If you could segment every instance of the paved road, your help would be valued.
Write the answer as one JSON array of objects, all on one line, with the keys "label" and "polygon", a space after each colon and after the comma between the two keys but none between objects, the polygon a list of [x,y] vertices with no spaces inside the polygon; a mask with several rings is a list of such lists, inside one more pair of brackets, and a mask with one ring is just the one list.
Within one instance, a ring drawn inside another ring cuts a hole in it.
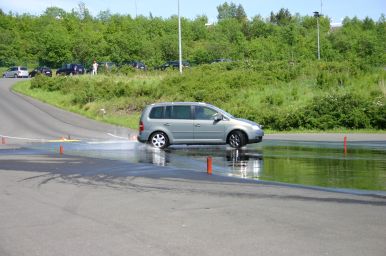
[{"label": "paved road", "polygon": [[[205,173],[148,165],[137,165],[124,162],[68,156],[46,155],[5,155],[0,153],[0,256],[102,255],[269,255],[275,256],[282,255],[345,255],[352,256],[375,255],[384,256],[386,251],[386,196],[354,195],[258,182],[251,182],[216,176],[209,176]],[[94,170],[105,170],[105,175],[96,175]],[[115,175],[108,175],[110,169]]]},{"label": "paved road", "polygon": [[9,143],[24,143],[34,141],[49,140],[62,138],[83,139],[105,139],[128,138],[129,130],[125,128],[99,123],[83,117],[79,115],[67,112],[22,95],[14,93],[10,90],[11,86],[21,79],[8,79],[0,78],[0,135],[6,138]]},{"label": "paved road", "polygon": [[[271,183],[241,180],[217,176],[209,176],[202,172],[135,164],[125,162],[55,154],[38,155],[34,152],[0,144],[0,256],[40,255],[222,255],[377,255],[384,256],[386,252],[386,196],[381,194],[352,194]],[[75,136],[102,139],[115,129],[60,111],[55,110],[31,100],[9,93],[10,81],[0,80],[0,132],[18,136],[25,134],[29,136],[56,137],[69,132]]]}]

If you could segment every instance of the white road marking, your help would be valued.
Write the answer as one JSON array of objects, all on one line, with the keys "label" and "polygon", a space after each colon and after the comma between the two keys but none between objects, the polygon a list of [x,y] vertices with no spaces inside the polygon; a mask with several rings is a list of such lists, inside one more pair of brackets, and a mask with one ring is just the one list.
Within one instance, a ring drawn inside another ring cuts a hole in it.
[{"label": "white road marking", "polygon": [[32,138],[18,137],[3,135],[0,134],[0,137],[11,139],[22,140],[32,141],[47,142],[77,142],[80,140],[75,140],[63,138],[57,139],[42,139]]},{"label": "white road marking", "polygon": [[1,137],[12,139],[23,140],[36,141],[40,141],[44,142],[48,141],[47,139],[43,139],[29,138],[19,137],[15,137],[11,136],[3,135],[0,134],[0,138]]},{"label": "white road marking", "polygon": [[129,138],[125,137],[118,136],[110,133],[109,133],[106,134],[115,138],[124,139],[125,139],[125,140]]}]

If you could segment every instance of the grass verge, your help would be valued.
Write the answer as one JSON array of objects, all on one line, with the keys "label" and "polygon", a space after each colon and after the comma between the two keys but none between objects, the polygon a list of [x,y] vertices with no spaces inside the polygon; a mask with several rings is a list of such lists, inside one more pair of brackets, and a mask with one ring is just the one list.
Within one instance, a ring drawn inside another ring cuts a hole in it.
[{"label": "grass verge", "polygon": [[[91,102],[82,107],[70,102],[74,95],[68,94],[64,94],[59,91],[48,91],[32,89],[30,87],[31,83],[29,79],[28,81],[20,81],[14,85],[13,90],[17,92],[34,98],[59,108],[79,114],[98,121],[121,126],[133,129],[137,129],[140,115],[140,112],[136,111],[127,112],[117,107],[127,104],[127,99],[121,99],[119,98],[113,101],[107,101],[99,100]],[[287,133],[376,133],[385,134],[386,130],[364,129],[346,129],[342,128],[340,129],[319,130],[315,129],[294,129],[287,131],[281,131],[270,129],[265,129],[266,134]]]}]

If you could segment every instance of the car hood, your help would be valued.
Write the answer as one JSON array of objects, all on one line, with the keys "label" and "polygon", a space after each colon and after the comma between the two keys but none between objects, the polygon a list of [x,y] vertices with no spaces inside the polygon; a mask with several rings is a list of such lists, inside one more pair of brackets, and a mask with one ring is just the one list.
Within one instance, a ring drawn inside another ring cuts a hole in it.
[{"label": "car hood", "polygon": [[245,119],[239,118],[235,118],[236,120],[247,123],[253,126],[260,126],[260,125],[252,121]]}]

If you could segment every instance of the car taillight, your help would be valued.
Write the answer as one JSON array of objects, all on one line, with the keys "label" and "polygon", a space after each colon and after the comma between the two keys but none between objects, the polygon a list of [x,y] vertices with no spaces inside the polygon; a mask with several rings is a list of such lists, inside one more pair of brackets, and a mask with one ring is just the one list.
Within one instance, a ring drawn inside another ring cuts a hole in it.
[{"label": "car taillight", "polygon": [[140,121],[139,126],[139,132],[145,131],[144,130],[144,125],[142,121]]}]

